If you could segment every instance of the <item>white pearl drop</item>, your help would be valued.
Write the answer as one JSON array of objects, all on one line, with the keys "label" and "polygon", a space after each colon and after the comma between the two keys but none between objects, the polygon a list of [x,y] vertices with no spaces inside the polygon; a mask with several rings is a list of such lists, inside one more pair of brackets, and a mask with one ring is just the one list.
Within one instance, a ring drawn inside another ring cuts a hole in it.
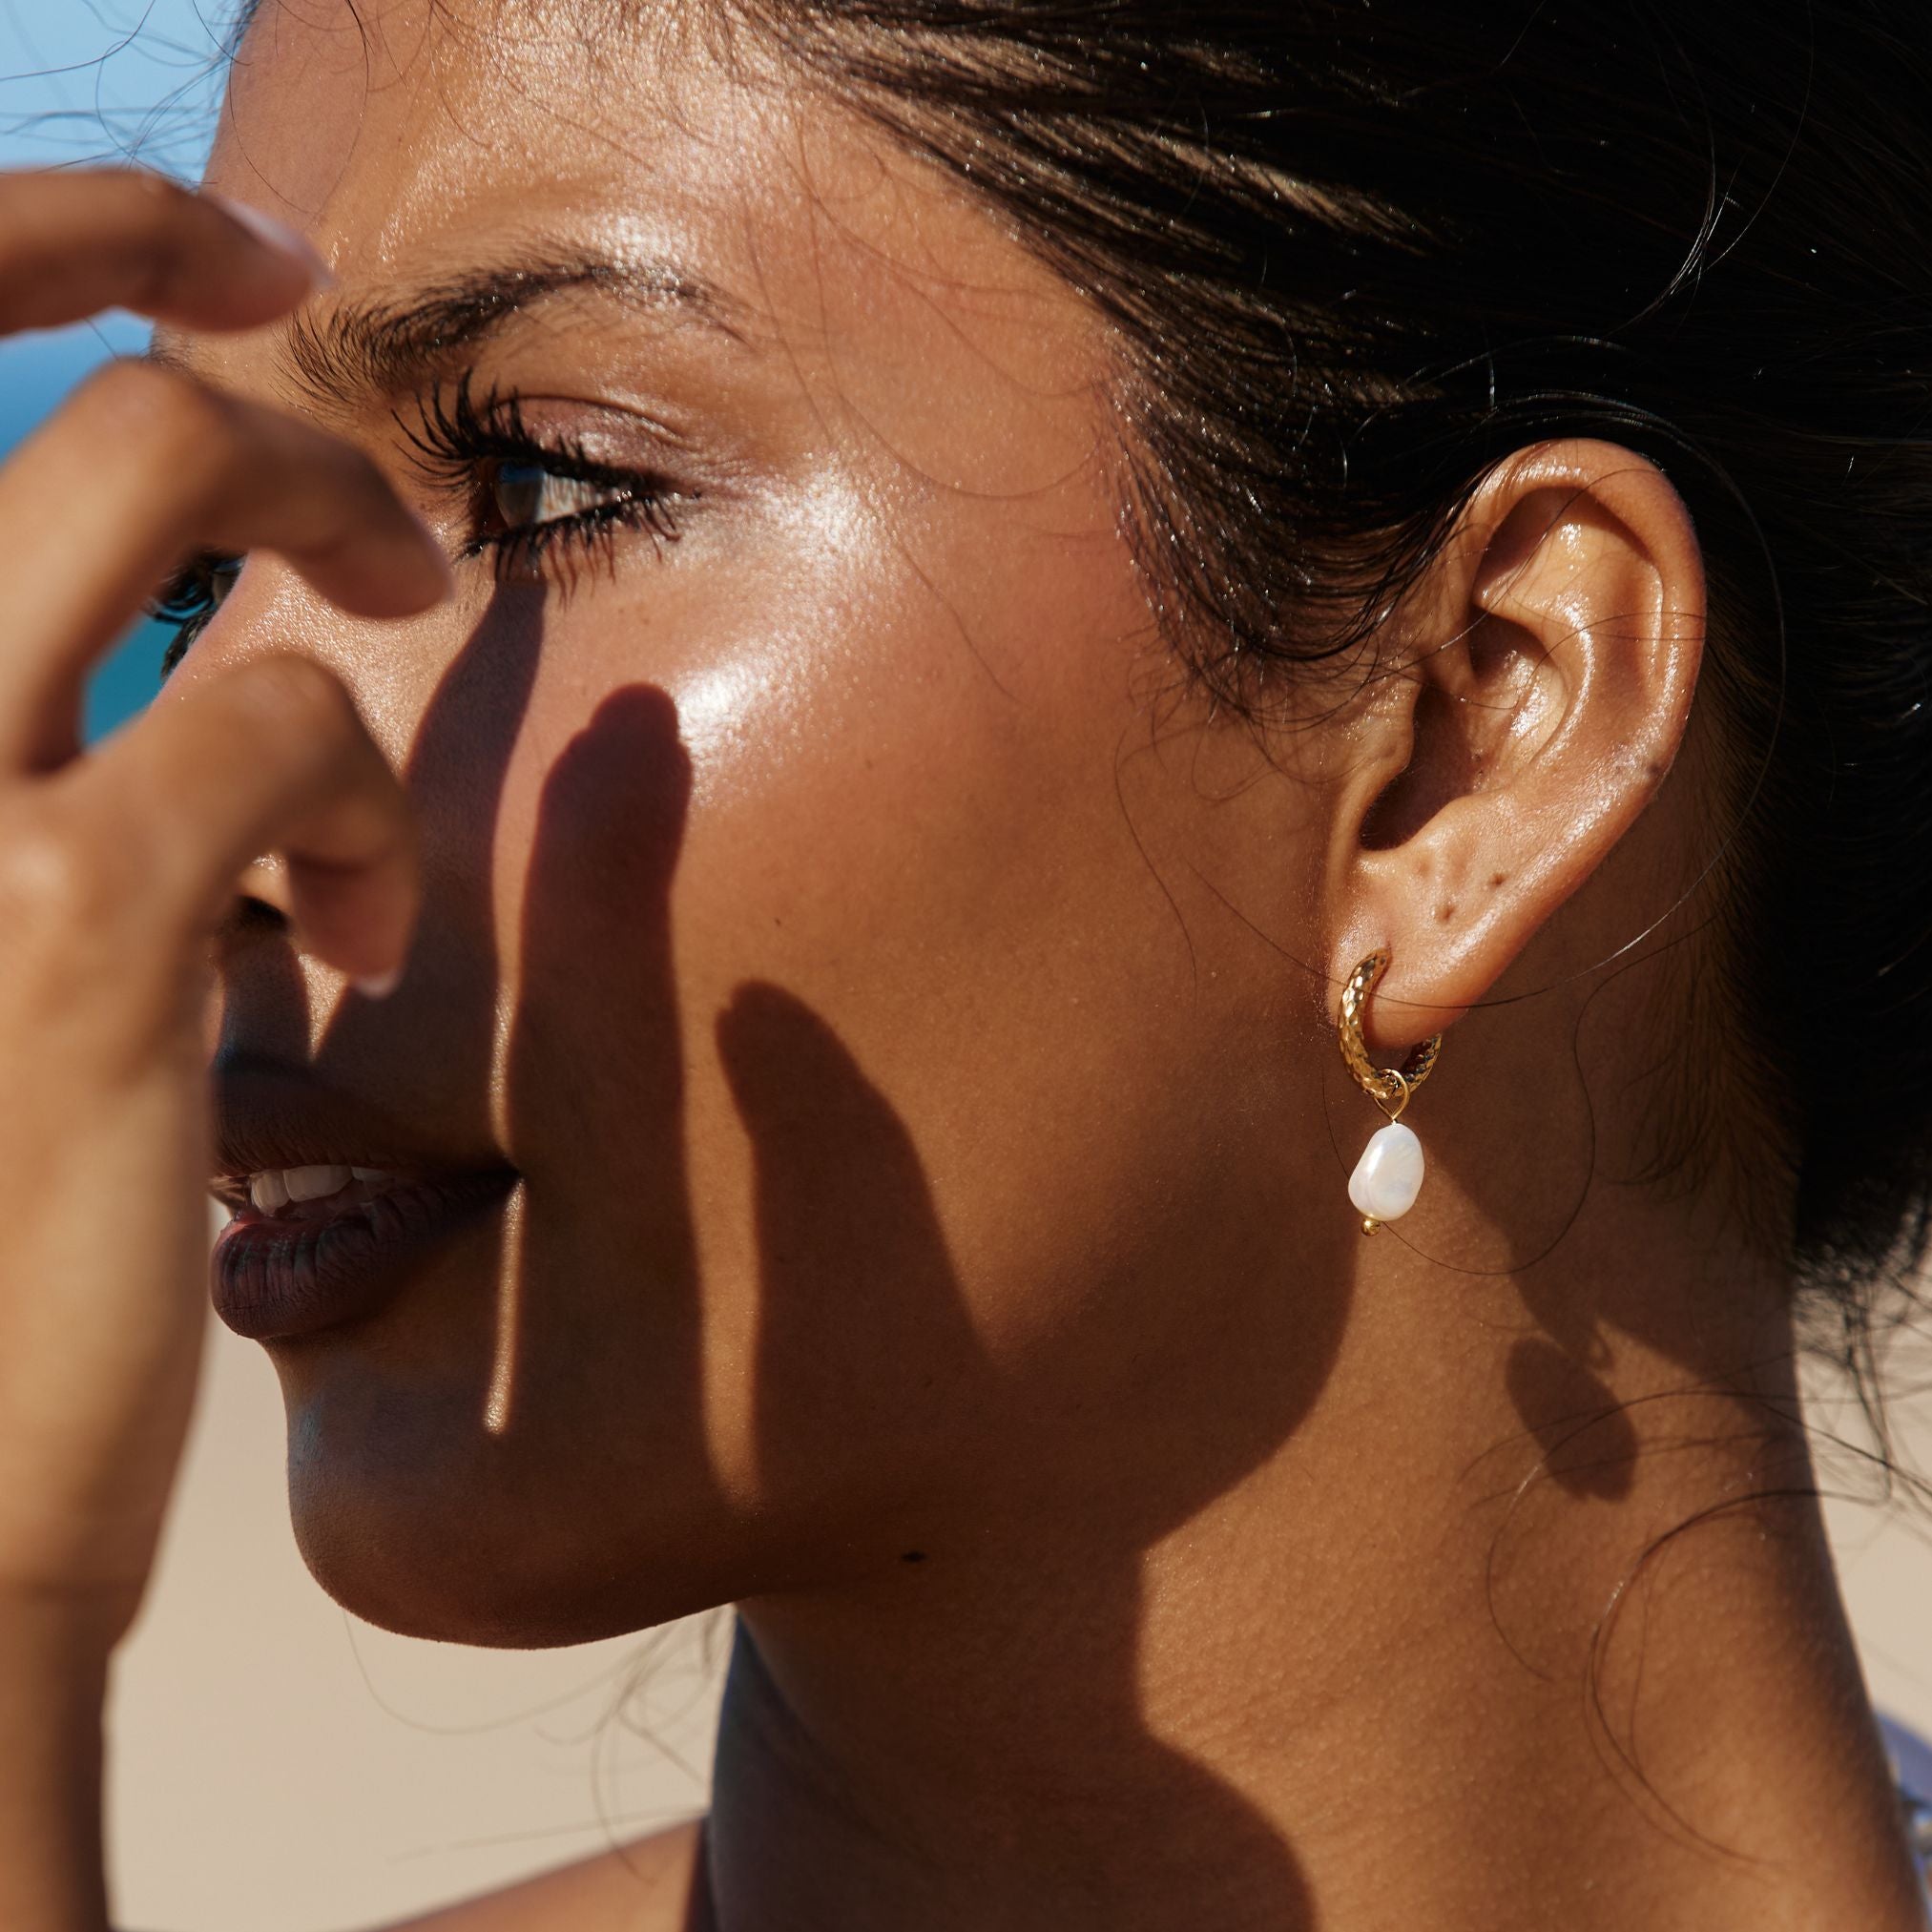
[{"label": "white pearl drop", "polygon": [[1423,1178],[1424,1165],[1421,1142],[1412,1130],[1400,1122],[1392,1122],[1378,1130],[1368,1142],[1348,1182],[1349,1199],[1359,1213],[1379,1221],[1389,1221],[1406,1213],[1415,1203]]}]

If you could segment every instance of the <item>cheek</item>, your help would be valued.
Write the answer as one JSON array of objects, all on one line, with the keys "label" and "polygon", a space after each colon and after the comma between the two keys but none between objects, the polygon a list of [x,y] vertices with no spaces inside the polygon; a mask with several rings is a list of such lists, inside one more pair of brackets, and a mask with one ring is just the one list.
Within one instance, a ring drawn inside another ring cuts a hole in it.
[{"label": "cheek", "polygon": [[937,1451],[946,1413],[985,1412],[976,1382],[1059,1351],[1125,1250],[1150,1248],[1134,1222],[1149,1170],[1201,1135],[1190,949],[1122,795],[1123,739],[1147,728],[1132,678],[1147,618],[1124,555],[1111,535],[1071,538],[1004,518],[999,530],[921,529],[887,547],[801,551],[697,584],[642,571],[657,595],[591,598],[554,617],[509,782],[497,854],[502,952],[521,999],[505,1084],[508,1144],[539,1200],[569,1201],[575,1266],[616,1278],[668,1271],[687,1278],[713,1469],[727,1489],[769,1494],[785,1468],[823,1471],[833,1435],[869,1462]]}]

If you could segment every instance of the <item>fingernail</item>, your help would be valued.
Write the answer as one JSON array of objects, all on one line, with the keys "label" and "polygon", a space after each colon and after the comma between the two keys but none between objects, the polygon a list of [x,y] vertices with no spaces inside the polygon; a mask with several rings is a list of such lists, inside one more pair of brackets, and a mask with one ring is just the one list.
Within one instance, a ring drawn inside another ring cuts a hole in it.
[{"label": "fingernail", "polygon": [[402,970],[398,968],[385,973],[355,979],[352,983],[356,991],[365,999],[382,1001],[394,992],[402,980]]},{"label": "fingernail", "polygon": [[334,286],[335,277],[325,260],[307,239],[288,224],[252,205],[208,191],[205,196],[266,248],[299,261],[310,275],[314,286],[319,289]]}]

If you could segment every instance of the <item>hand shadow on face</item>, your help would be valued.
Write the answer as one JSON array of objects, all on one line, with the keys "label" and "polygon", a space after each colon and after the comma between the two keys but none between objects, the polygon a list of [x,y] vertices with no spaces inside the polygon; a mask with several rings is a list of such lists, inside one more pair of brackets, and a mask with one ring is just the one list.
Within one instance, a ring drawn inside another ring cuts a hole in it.
[{"label": "hand shadow on face", "polygon": [[[547,774],[526,884],[517,1008],[507,1051],[506,1150],[529,1183],[497,1258],[498,1319],[460,1323],[471,1441],[448,1445],[444,1507],[478,1531],[432,1553],[443,1578],[416,1578],[432,1605],[492,1602],[482,1639],[540,1645],[637,1627],[638,1550],[675,1568],[653,1613],[665,1616],[746,1595],[747,1571],[828,1563],[811,1545],[811,1471],[787,1465],[789,1446],[823,1431],[828,1413],[864,1430],[870,1402],[901,1429],[924,1400],[991,1420],[1052,1397],[1053,1362],[1036,1369],[1041,1387],[1015,1392],[980,1346],[916,1148],[900,1117],[821,1018],[778,986],[745,984],[717,1023],[717,1047],[753,1153],[760,1273],[752,1395],[758,1491],[781,1503],[750,1513],[718,1478],[705,1434],[703,1303],[685,1148],[686,1088],[670,906],[693,780],[673,701],[660,689],[634,685],[608,696]],[[345,1002],[317,1057],[322,1074],[375,1065],[403,1026],[423,1103],[488,1135],[499,976],[491,883],[498,805],[542,648],[541,604],[505,592],[467,639],[426,713],[405,774],[423,816],[425,913],[405,986],[389,1003]],[[1086,1730],[1088,1761],[1173,1815],[1177,1857],[1198,1875],[1202,1923],[1220,1916],[1218,1875],[1240,1874],[1249,1914],[1256,1872],[1269,1873],[1270,1928],[1310,1924],[1306,1886],[1291,1850],[1242,1797],[1150,1733],[1139,1705],[1140,1552],[1130,1538],[1114,1563],[1088,1567],[1057,1618],[1068,1634],[1059,1684]],[[729,1910],[737,1817],[756,1821],[760,1780],[779,1770],[769,1714],[779,1692],[742,1624],[719,1748],[712,1882]],[[570,1438],[577,1415],[625,1418],[622,1440],[599,1432],[572,1469],[582,1494],[559,1495],[555,1455],[532,1475],[519,1458],[530,1437]],[[1187,1489],[1147,1499],[1148,1543],[1238,1473],[1215,1461]],[[1268,1444],[1287,1434],[1319,1375],[1305,1362],[1269,1423]],[[796,1495],[808,1521],[786,1548],[784,1498]],[[711,1902],[693,1904],[692,1932],[712,1923]],[[921,1578],[939,1581],[945,1552],[935,1549]]]},{"label": "hand shadow on face", "polygon": [[[949,1416],[982,1415],[989,1425],[1056,1399],[1050,1361],[1036,1391],[1016,1389],[980,1347],[917,1150],[901,1118],[819,1016],[777,986],[743,985],[717,1028],[728,1077],[754,1148],[761,1278],[755,1402],[763,1476],[782,1495],[786,1448],[837,1412],[866,1427],[862,1391],[894,1381],[883,1408],[931,1400]],[[1174,1870],[1185,1870],[1200,1925],[1236,1922],[1286,1932],[1314,1923],[1305,1880],[1289,1845],[1236,1792],[1149,1732],[1140,1702],[1141,1550],[1130,1544],[1111,1561],[1061,1571],[1079,1593],[1052,1611],[1064,1638],[1056,1678],[1040,1693],[1033,1642],[1025,1643],[1036,1719],[1063,1731],[1070,1717],[1091,1774],[1133,1794],[1137,1816],[1172,1819]],[[760,1606],[740,1617],[718,1754],[719,1775],[752,1796],[774,1775],[795,1726],[758,1639]],[[758,1804],[718,1803],[709,1829],[715,1896],[729,1907],[735,1869],[758,1863]],[[905,1599],[912,1619],[922,1590],[945,1588],[945,1550],[923,1551]],[[838,1808],[841,1796],[808,1747],[798,1754],[821,1801]],[[1149,1495],[1143,1533],[1152,1542],[1173,1512],[1174,1497]],[[795,1895],[796,1923],[830,1923],[834,1904]],[[1269,1902],[1254,1916],[1257,1883]]]}]

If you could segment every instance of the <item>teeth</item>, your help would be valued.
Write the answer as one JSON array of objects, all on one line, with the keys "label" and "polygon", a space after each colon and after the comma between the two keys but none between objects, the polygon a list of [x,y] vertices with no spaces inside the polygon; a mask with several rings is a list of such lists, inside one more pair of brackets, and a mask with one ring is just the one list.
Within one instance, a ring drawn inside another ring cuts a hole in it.
[{"label": "teeth", "polygon": [[313,1165],[288,1169],[282,1172],[280,1179],[289,1200],[299,1202],[322,1198],[339,1192],[350,1183],[351,1171],[347,1166],[328,1165]]},{"label": "teeth", "polygon": [[329,1197],[358,1183],[366,1198],[387,1192],[401,1177],[389,1171],[338,1164],[315,1164],[288,1169],[264,1171],[250,1177],[249,1195],[256,1212],[274,1215],[292,1203],[301,1203]]}]

